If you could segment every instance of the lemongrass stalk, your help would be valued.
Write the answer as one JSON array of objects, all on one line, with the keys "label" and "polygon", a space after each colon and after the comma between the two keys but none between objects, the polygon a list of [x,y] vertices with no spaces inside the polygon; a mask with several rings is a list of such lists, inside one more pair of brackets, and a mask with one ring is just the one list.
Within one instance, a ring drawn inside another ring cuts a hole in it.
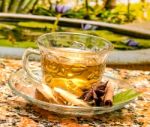
[{"label": "lemongrass stalk", "polygon": [[16,12],[18,8],[21,1],[22,0],[12,0],[12,3],[11,3],[9,12],[14,13]]},{"label": "lemongrass stalk", "polygon": [[11,2],[11,0],[3,0],[2,9],[3,12],[8,12],[9,7]]},{"label": "lemongrass stalk", "polygon": [[82,106],[89,107],[89,105],[85,102],[83,100],[79,99],[78,98],[77,96],[71,93],[60,88],[55,87],[54,90],[56,92],[69,103],[70,103],[77,106]]},{"label": "lemongrass stalk", "polygon": [[60,12],[56,17],[56,19],[54,23],[54,25],[52,29],[52,32],[55,32],[58,26],[58,23],[61,16]]},{"label": "lemongrass stalk", "polygon": [[25,10],[25,8],[30,1],[31,0],[23,0],[20,2],[20,6],[18,8],[17,12],[21,12],[24,8]]},{"label": "lemongrass stalk", "polygon": [[30,0],[30,1],[21,12],[22,13],[28,13],[34,6],[37,1],[38,0]]}]

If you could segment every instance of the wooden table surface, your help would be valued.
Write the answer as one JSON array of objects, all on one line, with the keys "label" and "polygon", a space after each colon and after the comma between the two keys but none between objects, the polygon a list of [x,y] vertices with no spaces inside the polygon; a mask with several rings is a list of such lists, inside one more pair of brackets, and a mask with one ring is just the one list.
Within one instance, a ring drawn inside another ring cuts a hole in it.
[{"label": "wooden table surface", "polygon": [[106,71],[108,71],[110,75],[116,76],[118,78],[124,79],[135,84],[135,88],[136,87],[149,90],[143,94],[143,95],[139,97],[132,103],[119,110],[113,112],[100,115],[91,117],[75,117],[60,115],[56,115],[38,108],[37,106],[31,105],[22,98],[15,95],[12,92],[8,86],[7,83],[9,79],[10,74],[23,66],[20,65],[22,64],[21,60],[8,59],[4,59],[0,58],[0,127],[52,127],[50,126],[59,127],[150,127],[150,75],[150,71],[127,70],[123,69],[117,69],[107,68]]}]

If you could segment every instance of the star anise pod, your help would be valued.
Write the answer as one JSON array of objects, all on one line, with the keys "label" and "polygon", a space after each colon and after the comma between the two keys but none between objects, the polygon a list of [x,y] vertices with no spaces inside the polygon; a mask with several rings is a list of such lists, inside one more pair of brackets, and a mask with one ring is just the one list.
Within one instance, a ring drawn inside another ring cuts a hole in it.
[{"label": "star anise pod", "polygon": [[85,101],[86,101],[90,104],[92,105],[99,106],[103,104],[102,97],[105,93],[105,89],[108,83],[108,81],[106,82],[101,82],[97,84],[93,85],[93,87],[91,87],[91,89],[84,92],[82,96],[79,98],[81,98]]}]

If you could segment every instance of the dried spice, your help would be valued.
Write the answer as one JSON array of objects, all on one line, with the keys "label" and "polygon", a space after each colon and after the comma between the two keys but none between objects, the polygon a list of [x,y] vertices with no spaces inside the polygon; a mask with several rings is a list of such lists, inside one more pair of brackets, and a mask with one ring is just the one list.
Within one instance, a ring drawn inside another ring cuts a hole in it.
[{"label": "dried spice", "polygon": [[80,98],[84,100],[85,101],[86,101],[91,105],[98,106],[102,106],[103,105],[103,101],[105,93],[106,93],[106,89],[108,82],[109,81],[105,82],[101,82],[98,84],[93,85],[93,87],[91,87],[91,89],[84,92],[84,93]]},{"label": "dried spice", "polygon": [[103,101],[105,106],[112,106],[113,104],[113,103],[114,89],[112,84],[108,84],[105,90],[104,100]]}]

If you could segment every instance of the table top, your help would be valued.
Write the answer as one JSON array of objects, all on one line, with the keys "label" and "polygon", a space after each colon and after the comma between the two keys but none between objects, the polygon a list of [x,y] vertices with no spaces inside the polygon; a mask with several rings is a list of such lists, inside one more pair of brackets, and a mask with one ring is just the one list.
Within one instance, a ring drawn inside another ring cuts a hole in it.
[{"label": "table top", "polygon": [[142,127],[150,127],[150,75],[150,71],[127,70],[125,69],[117,69],[107,68],[106,71],[108,71],[110,75],[116,76],[118,78],[127,80],[135,84],[135,87],[143,89],[144,88],[148,91],[143,94],[143,95],[139,97],[133,102],[121,109],[113,112],[91,117],[78,117],[59,115],[53,114],[47,111],[41,109],[35,106],[30,104],[22,98],[15,95],[12,92],[8,86],[7,82],[8,82],[10,74],[23,66],[21,60],[8,59],[4,59],[0,58],[0,127],[52,127],[50,126],[59,127],[113,127],[129,127]]}]

